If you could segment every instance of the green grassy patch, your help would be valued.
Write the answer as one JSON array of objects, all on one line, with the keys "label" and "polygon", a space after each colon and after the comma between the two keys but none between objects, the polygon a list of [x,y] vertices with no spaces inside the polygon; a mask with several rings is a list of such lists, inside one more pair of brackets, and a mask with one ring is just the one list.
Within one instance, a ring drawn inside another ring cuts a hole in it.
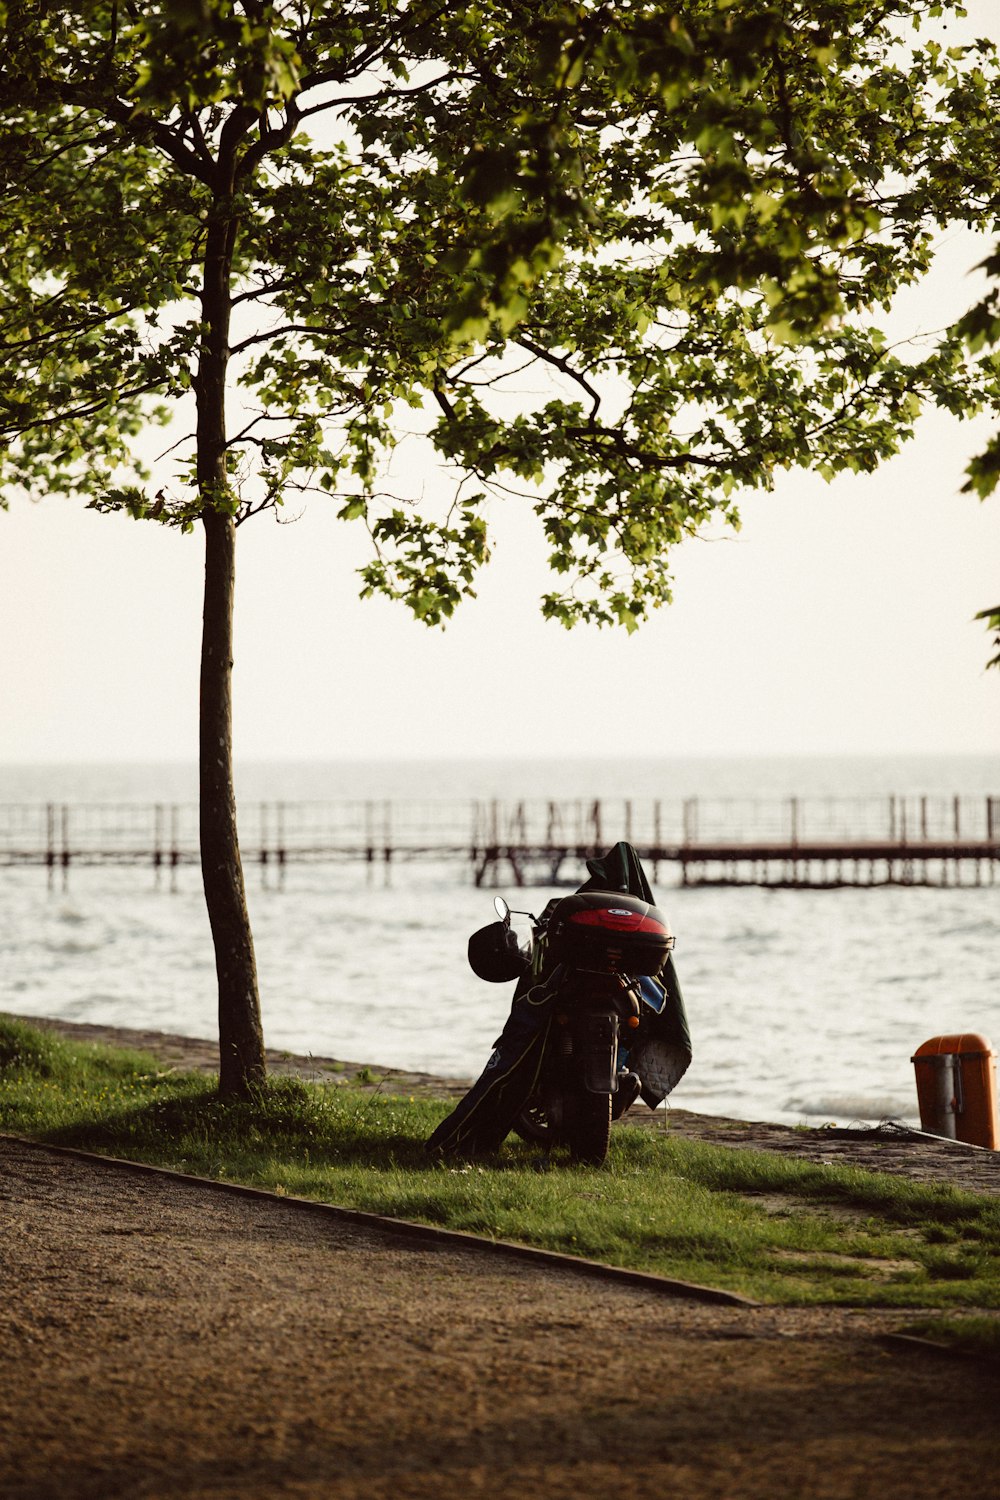
[{"label": "green grassy patch", "polygon": [[512,1139],[492,1162],[438,1164],[427,1157],[423,1144],[449,1105],[370,1092],[349,1085],[276,1079],[252,1102],[222,1103],[210,1078],[161,1070],[153,1058],[135,1052],[68,1043],[14,1021],[0,1020],[0,1129],[185,1171],[548,1248],[727,1288],[775,1303],[1000,1310],[1000,1200],[878,1173],[812,1164],[771,1153],[736,1150],[638,1129],[615,1130],[609,1162],[601,1168],[581,1168]]},{"label": "green grassy patch", "polygon": [[919,1318],[905,1324],[899,1331],[936,1342],[958,1352],[1000,1364],[1000,1318],[970,1314],[963,1316],[936,1316]]}]

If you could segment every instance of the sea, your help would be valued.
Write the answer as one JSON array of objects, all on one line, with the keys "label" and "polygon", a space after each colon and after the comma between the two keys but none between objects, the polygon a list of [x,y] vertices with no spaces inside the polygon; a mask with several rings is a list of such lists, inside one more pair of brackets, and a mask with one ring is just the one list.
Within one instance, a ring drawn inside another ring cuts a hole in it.
[{"label": "sea", "polygon": [[[653,887],[676,935],[675,957],[692,1032],[694,1063],[665,1105],[740,1119],[809,1125],[918,1120],[912,1056],[921,1043],[940,1034],[974,1031],[1000,1043],[1000,887],[790,889],[681,887],[675,870],[663,864]],[[492,890],[475,887],[468,865],[420,859],[369,872],[355,863],[291,864],[281,885],[254,866],[246,871],[267,1044],[282,1050],[467,1079],[481,1070],[509,1009],[510,986],[483,984],[466,965],[467,936],[493,919]],[[181,867],[172,886],[148,868],[70,868],[65,885],[38,867],[0,867],[0,1008],[10,1013],[210,1037],[217,1036],[214,959],[197,866]],[[715,802],[848,799],[868,808],[891,797],[970,800],[1000,795],[1000,756],[680,758],[247,763],[236,773],[239,803],[378,801],[398,805],[558,799],[661,801],[664,807],[696,798]],[[0,805],[196,802],[197,770],[182,764],[0,765]],[[500,886],[513,907],[539,911],[555,888]],[[604,823],[609,844],[625,833]]]}]

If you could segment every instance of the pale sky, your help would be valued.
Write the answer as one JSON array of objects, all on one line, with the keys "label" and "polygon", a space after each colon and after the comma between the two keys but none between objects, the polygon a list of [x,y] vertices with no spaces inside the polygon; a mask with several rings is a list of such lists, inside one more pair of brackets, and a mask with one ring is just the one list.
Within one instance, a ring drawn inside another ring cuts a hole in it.
[{"label": "pale sky", "polygon": [[[542,548],[531,519],[511,505],[496,508],[495,554],[479,589],[443,633],[418,625],[399,605],[358,599],[353,569],[362,558],[364,536],[316,502],[291,526],[260,516],[239,530],[235,692],[236,749],[242,759],[509,755],[974,752],[1000,750],[1000,673],[983,671],[990,639],[971,615],[996,601],[1000,504],[959,495],[964,462],[984,435],[932,416],[915,442],[878,475],[826,484],[810,475],[788,476],[777,494],[750,497],[738,537],[686,544],[677,555],[675,601],[635,635],[579,627],[571,632],[541,619],[536,602],[546,582]],[[55,500],[16,507],[0,519],[6,538],[0,562],[4,647],[0,669],[0,761],[191,759],[196,754],[201,540]]]},{"label": "pale sky", "polygon": [[[843,477],[830,486],[806,473],[783,476],[776,493],[746,496],[741,534],[687,543],[675,553],[675,601],[635,634],[543,622],[537,603],[547,585],[543,544],[527,505],[497,501],[490,517],[494,558],[480,578],[479,597],[464,604],[444,632],[419,625],[398,604],[358,600],[354,569],[366,559],[364,532],[317,499],[293,525],[260,516],[239,529],[234,696],[237,758],[242,760],[487,756],[994,752],[1000,750],[1000,672],[984,670],[991,643],[975,612],[998,602],[1000,495],[985,503],[960,493],[965,465],[1000,418],[966,424],[932,413],[921,420],[917,439],[873,476]],[[200,537],[86,511],[76,501],[48,500],[0,512],[0,610],[4,644],[0,664],[0,762],[195,759],[202,555]],[[933,278],[902,310],[909,326],[932,329],[969,306],[979,283],[968,274],[986,246],[958,232],[949,238]]]}]

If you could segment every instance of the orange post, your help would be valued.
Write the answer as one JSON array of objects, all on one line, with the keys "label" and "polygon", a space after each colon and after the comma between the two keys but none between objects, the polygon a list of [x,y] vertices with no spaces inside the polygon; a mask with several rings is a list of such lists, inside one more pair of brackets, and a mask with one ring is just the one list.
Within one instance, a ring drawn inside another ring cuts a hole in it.
[{"label": "orange post", "polygon": [[935,1037],[922,1044],[911,1059],[915,1068],[921,1127],[928,1132],[994,1150],[1000,1148],[1000,1131],[995,1054],[988,1039],[975,1032]]}]

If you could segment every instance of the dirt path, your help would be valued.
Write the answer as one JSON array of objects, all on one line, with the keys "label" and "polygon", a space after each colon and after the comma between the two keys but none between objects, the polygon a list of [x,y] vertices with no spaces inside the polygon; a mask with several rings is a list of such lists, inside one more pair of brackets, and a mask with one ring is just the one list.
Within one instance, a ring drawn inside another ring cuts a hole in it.
[{"label": "dirt path", "polygon": [[820,1500],[922,1497],[938,1487],[972,1500],[996,1494],[998,1374],[973,1363],[887,1349],[875,1337],[893,1319],[844,1311],[803,1312],[710,1306],[516,1262],[482,1249],[437,1248],[348,1224],[317,1210],[69,1157],[10,1141],[0,1143],[0,1242],[4,1288],[0,1311],[0,1493],[8,1500],[125,1497],[343,1497],[348,1500],[607,1496]]},{"label": "dirt path", "polygon": [[[996,1494],[1000,1375],[979,1365],[884,1345],[878,1336],[899,1325],[899,1315],[830,1310],[798,1311],[711,1306],[510,1260],[487,1250],[434,1247],[275,1200],[237,1198],[226,1191],[0,1142],[0,1350],[0,1498],[55,1497],[357,1497],[578,1496],[791,1497],[916,1497],[945,1484],[968,1500]],[[737,1148],[755,1146],[1000,1192],[1000,1155],[950,1145],[714,1119],[674,1110],[667,1128]],[[274,1052],[271,1070],[353,1083],[449,1097],[465,1089],[459,1081]],[[215,1070],[213,1044],[157,1033],[40,1022],[77,1039],[141,1046],[167,1066]],[[664,1129],[663,1117],[638,1109],[632,1122]]]}]

